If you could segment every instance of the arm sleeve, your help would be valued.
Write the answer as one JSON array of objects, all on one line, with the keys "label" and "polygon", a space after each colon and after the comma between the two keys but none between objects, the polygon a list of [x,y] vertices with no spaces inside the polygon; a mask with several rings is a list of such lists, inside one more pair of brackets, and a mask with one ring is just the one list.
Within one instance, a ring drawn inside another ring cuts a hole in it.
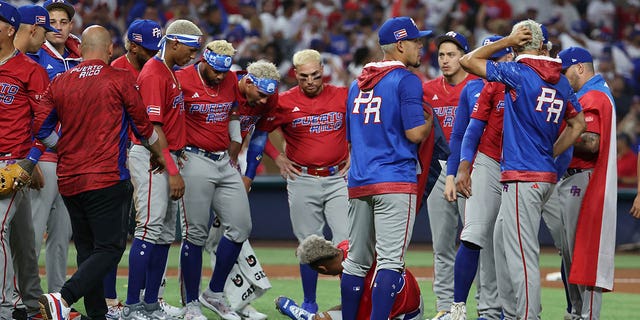
[{"label": "arm sleeve", "polygon": [[248,146],[247,155],[247,167],[244,175],[253,180],[256,174],[257,168],[262,158],[262,154],[266,143],[268,139],[268,132],[260,130],[255,130],[252,136]]},{"label": "arm sleeve", "polygon": [[132,75],[128,72],[122,70],[123,77],[119,78],[122,81],[115,84],[120,84],[120,92],[124,107],[127,114],[130,119],[131,130],[138,139],[146,141],[151,137],[154,131],[153,124],[151,123],[147,114],[140,94],[136,88],[136,84]]},{"label": "arm sleeve", "polygon": [[138,78],[139,94],[142,98],[143,104],[148,115],[149,120],[154,123],[162,124],[164,123],[163,118],[165,106],[166,88],[167,84],[165,80],[158,76],[147,76],[142,79]]},{"label": "arm sleeve", "polygon": [[412,74],[411,75],[403,77],[398,84],[400,103],[400,109],[403,127],[405,131],[419,126],[425,124],[424,113],[423,115],[422,98],[423,94],[422,85],[418,77]]},{"label": "arm sleeve", "polygon": [[449,147],[451,152],[447,160],[447,175],[451,175],[455,176],[457,172],[460,159],[460,152],[462,140],[469,121],[470,114],[472,106],[474,105],[481,89],[475,81],[466,85],[463,89],[461,93],[458,106],[456,110],[454,122],[451,135],[450,136]]},{"label": "arm sleeve", "polygon": [[477,150],[480,140],[485,128],[486,124],[484,121],[472,118],[469,123],[464,134],[461,145],[460,157],[460,161],[466,160],[472,162]]},{"label": "arm sleeve", "polygon": [[519,63],[515,62],[496,62],[489,60],[486,65],[486,79],[489,81],[500,82],[513,88],[517,88],[521,86],[520,85],[522,75],[520,70]]}]

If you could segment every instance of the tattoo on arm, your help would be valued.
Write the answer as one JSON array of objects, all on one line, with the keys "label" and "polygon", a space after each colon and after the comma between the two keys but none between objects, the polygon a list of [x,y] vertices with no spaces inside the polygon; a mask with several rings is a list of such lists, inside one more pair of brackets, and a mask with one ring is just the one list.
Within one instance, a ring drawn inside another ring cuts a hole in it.
[{"label": "tattoo on arm", "polygon": [[574,147],[577,151],[585,153],[597,153],[599,149],[600,139],[600,135],[592,132],[583,132],[579,140],[574,144]]}]

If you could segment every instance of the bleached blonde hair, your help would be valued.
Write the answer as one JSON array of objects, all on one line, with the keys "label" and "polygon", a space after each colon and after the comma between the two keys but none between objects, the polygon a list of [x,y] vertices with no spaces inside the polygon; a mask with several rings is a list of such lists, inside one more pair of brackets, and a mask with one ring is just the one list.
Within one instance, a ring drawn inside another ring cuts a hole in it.
[{"label": "bleached blonde hair", "polygon": [[232,56],[234,55],[236,51],[231,43],[230,43],[225,40],[215,40],[210,42],[209,42],[206,47],[213,52],[220,55]]},{"label": "bleached blonde hair", "polygon": [[327,240],[322,237],[315,235],[311,235],[304,239],[295,252],[301,264],[312,264],[320,260],[334,257],[340,254],[341,250],[335,247],[331,242]]},{"label": "bleached blonde hair", "polygon": [[513,47],[518,52],[533,50],[539,50],[543,41],[543,35],[541,27],[539,23],[531,19],[527,19],[517,23],[513,26],[511,34],[515,33],[519,27],[523,26],[531,31],[532,35],[532,39],[528,43],[523,46],[519,47]]},{"label": "bleached blonde hair", "polygon": [[296,68],[302,65],[309,63],[315,63],[322,64],[322,59],[321,54],[316,50],[310,49],[306,49],[297,52],[293,56],[292,60],[293,64]]},{"label": "bleached blonde hair", "polygon": [[262,78],[271,79],[279,81],[280,79],[280,75],[276,66],[272,63],[268,61],[264,60],[259,60],[250,64],[249,64],[247,68],[247,72],[258,78]]},{"label": "bleached blonde hair", "polygon": [[199,36],[203,35],[203,34],[199,27],[189,20],[179,19],[174,21],[168,26],[166,30],[166,34],[181,34]]}]

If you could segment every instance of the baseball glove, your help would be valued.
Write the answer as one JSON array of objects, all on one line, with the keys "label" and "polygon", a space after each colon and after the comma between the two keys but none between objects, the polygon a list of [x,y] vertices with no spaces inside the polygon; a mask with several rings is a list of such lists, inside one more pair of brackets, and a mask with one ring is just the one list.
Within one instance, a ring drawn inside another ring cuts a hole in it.
[{"label": "baseball glove", "polygon": [[25,186],[29,186],[31,179],[31,172],[34,166],[30,160],[26,159],[6,166],[0,170],[0,196],[4,196],[9,195],[15,191],[19,190]]}]

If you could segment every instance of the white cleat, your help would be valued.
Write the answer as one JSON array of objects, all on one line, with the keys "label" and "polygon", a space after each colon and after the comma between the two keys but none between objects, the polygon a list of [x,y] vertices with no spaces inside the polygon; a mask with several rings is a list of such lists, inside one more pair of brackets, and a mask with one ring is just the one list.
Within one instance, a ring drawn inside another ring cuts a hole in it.
[{"label": "white cleat", "polygon": [[184,309],[185,311],[183,319],[186,320],[207,320],[206,316],[203,315],[200,305],[200,301],[192,301],[186,305]]},{"label": "white cleat", "polygon": [[230,308],[223,293],[216,293],[212,292],[208,287],[200,296],[199,299],[200,303],[204,306],[218,314],[220,317],[226,320],[243,320],[240,316]]},{"label": "white cleat", "polygon": [[451,305],[450,318],[452,320],[466,320],[466,306],[464,302],[455,302]]},{"label": "white cleat", "polygon": [[237,311],[238,315],[239,315],[245,320],[263,320],[267,319],[267,315],[258,311],[252,306],[248,303],[245,307]]}]

